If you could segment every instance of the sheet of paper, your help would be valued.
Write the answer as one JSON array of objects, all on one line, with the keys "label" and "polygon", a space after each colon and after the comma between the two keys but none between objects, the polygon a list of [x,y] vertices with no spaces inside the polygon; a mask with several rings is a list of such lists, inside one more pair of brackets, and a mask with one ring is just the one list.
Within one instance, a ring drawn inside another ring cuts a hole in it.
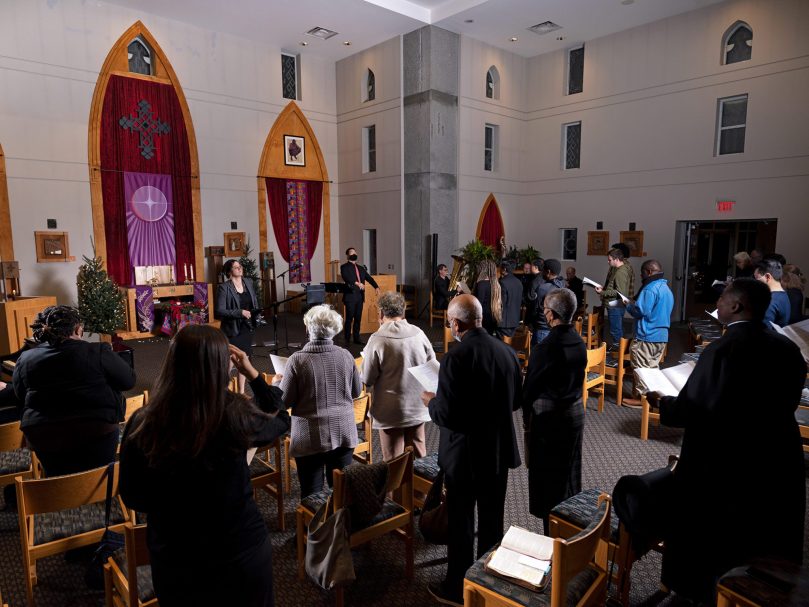
[{"label": "sheet of paper", "polygon": [[600,288],[603,286],[602,285],[592,280],[587,277],[583,277],[582,282],[584,283],[583,284],[592,286],[596,288]]},{"label": "sheet of paper", "polygon": [[628,304],[630,302],[630,298],[625,295],[619,291],[616,290],[619,296],[624,304]]},{"label": "sheet of paper", "polygon": [[248,449],[246,453],[246,459],[249,467],[251,463],[257,451],[257,450],[256,446],[252,448]]},{"label": "sheet of paper", "polygon": [[718,309],[715,309],[715,310],[711,312],[706,309],[705,312],[710,316],[717,320],[719,320],[718,313]]},{"label": "sheet of paper", "polygon": [[426,391],[436,393],[438,388],[438,377],[440,365],[438,361],[434,359],[424,364],[408,368],[408,372],[415,377]]},{"label": "sheet of paper", "polygon": [[714,280],[711,286],[714,287],[718,285],[726,286],[727,283],[725,281],[715,280]]},{"label": "sheet of paper", "polygon": [[532,568],[541,570],[545,573],[547,573],[551,565],[551,561],[540,560],[526,555],[521,555],[519,558],[519,562],[524,565]]},{"label": "sheet of paper", "polygon": [[508,530],[503,539],[501,545],[509,549],[534,558],[540,560],[551,560],[553,552],[553,539],[549,537],[520,528],[516,526],[511,526]]},{"label": "sheet of paper", "polygon": [[495,552],[487,564],[488,568],[506,576],[522,580],[534,586],[540,586],[545,574],[544,570],[528,566],[520,562],[522,555],[501,545]]},{"label": "sheet of paper", "polygon": [[285,368],[289,357],[283,357],[272,354],[270,354],[271,361],[275,374],[285,375]]},{"label": "sheet of paper", "polygon": [[805,320],[782,328],[772,323],[775,330],[784,335],[794,342],[800,349],[805,360],[809,365],[809,320]]},{"label": "sheet of paper", "polygon": [[678,394],[682,389],[693,371],[696,363],[689,361],[672,367],[662,370],[663,375],[668,379],[677,391]]},{"label": "sheet of paper", "polygon": [[643,368],[636,368],[635,371],[640,379],[646,387],[646,392],[658,392],[666,396],[676,396],[680,392],[659,369]]}]

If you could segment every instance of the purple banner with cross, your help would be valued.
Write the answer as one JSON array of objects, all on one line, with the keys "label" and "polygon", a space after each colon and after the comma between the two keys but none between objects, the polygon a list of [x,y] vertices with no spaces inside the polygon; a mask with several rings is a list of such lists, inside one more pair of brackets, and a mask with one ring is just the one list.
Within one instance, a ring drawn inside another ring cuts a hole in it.
[{"label": "purple banner with cross", "polygon": [[171,176],[162,174],[124,172],[124,189],[126,209],[126,220],[129,261],[132,266],[176,266],[176,255]]}]

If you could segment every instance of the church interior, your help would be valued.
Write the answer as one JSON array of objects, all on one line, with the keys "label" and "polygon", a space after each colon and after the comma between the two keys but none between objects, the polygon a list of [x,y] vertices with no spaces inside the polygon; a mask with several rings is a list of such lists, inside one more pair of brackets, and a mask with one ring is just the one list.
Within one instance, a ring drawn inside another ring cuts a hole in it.
[{"label": "church interior", "polygon": [[[397,291],[404,296],[407,320],[422,329],[439,359],[456,347],[446,310],[434,309],[434,280],[440,263],[453,279],[468,277],[480,248],[514,263],[517,277],[536,259],[555,260],[581,278],[602,283],[615,242],[628,247],[638,286],[643,262],[657,259],[673,296],[670,336],[662,367],[676,366],[722,333],[710,315],[739,252],[777,253],[798,268],[809,269],[809,114],[809,1],[796,0],[238,0],[1,0],[0,5],[0,358],[10,386],[15,362],[38,314],[50,305],[76,306],[84,319],[84,340],[112,342],[138,376],[125,397],[153,392],[173,336],[186,325],[220,325],[217,303],[229,262],[238,261],[255,288],[252,365],[261,373],[280,373],[271,355],[289,357],[309,339],[302,313],[324,301],[344,313],[342,268],[351,249],[380,289],[364,288],[359,344],[333,339],[361,362],[364,342],[380,327],[379,292]],[[274,474],[254,495],[270,536],[275,605],[436,605],[427,584],[442,581],[448,559],[446,546],[428,542],[411,527],[404,544],[390,533],[352,550],[356,580],[338,592],[323,589],[302,574],[300,488],[283,443],[265,459]],[[658,470],[681,451],[684,430],[660,425],[660,414],[621,405],[625,378],[623,350],[615,374],[605,362],[604,381],[585,395],[581,490],[592,498],[612,491],[621,476]],[[86,561],[63,555],[82,543],[40,550],[36,571],[25,560],[41,539],[26,541],[22,516],[4,491],[0,521],[0,606],[154,605],[157,599],[85,584]],[[567,603],[547,593],[466,596],[465,605],[692,605],[661,587],[662,546],[634,559],[615,525],[599,598]],[[528,512],[529,474],[524,466],[510,471],[504,523],[548,535],[542,520]],[[599,348],[608,321],[598,318],[599,294],[587,286],[580,310],[588,347]],[[367,410],[358,423],[368,463],[382,460],[382,447]],[[0,454],[0,486],[15,487],[17,473]],[[792,601],[809,600],[809,574],[802,568]],[[439,427],[426,422],[426,451],[439,451]],[[738,591],[730,605],[758,605]],[[0,430],[0,452],[15,448]],[[809,439],[809,414],[800,433]],[[750,526],[766,526],[766,512]]]}]

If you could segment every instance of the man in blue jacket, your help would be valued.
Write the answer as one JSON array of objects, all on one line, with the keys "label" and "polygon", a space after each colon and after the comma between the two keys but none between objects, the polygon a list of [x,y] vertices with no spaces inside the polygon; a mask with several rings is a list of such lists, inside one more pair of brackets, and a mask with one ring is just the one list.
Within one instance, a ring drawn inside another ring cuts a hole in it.
[{"label": "man in blue jacket", "polygon": [[[625,300],[626,310],[636,321],[635,336],[630,348],[630,361],[633,369],[644,368],[657,368],[668,341],[668,335],[673,304],[673,295],[664,277],[661,265],[657,260],[649,259],[641,265],[642,286],[635,300]],[[635,372],[635,398],[624,398],[622,405],[630,407],[641,407],[639,395],[646,392],[646,388]]]}]

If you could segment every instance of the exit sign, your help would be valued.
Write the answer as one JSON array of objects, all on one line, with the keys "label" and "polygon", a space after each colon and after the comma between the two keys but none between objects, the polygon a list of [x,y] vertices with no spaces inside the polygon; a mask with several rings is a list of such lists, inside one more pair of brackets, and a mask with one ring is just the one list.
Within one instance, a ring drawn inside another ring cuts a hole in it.
[{"label": "exit sign", "polygon": [[716,202],[717,212],[731,212],[735,205],[735,201],[731,200],[719,200]]}]

